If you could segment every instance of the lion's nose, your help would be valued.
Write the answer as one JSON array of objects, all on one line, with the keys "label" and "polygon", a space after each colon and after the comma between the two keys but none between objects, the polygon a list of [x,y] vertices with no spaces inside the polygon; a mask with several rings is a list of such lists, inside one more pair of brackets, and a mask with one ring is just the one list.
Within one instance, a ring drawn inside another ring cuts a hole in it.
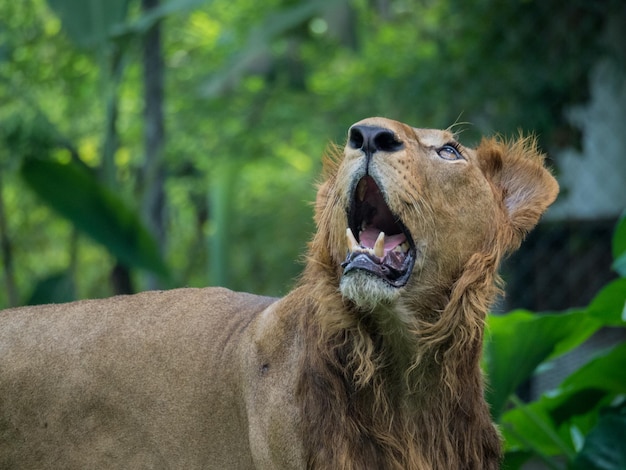
[{"label": "lion's nose", "polygon": [[373,155],[376,151],[393,152],[400,150],[404,145],[391,130],[382,127],[361,125],[356,125],[351,127],[349,134],[349,143],[350,147],[361,150],[367,155]]}]

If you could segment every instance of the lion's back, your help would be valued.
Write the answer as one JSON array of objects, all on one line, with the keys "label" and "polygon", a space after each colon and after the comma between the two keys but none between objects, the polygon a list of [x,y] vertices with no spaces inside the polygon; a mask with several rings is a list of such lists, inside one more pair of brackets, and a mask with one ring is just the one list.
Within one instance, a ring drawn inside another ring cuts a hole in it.
[{"label": "lion's back", "polygon": [[93,465],[110,468],[135,466],[157,468],[163,466],[192,468],[205,466],[208,454],[214,464],[223,454],[224,461],[242,468],[251,467],[251,457],[240,450],[247,447],[247,437],[240,432],[246,425],[240,412],[237,365],[240,342],[246,338],[246,329],[255,316],[276,300],[217,288],[145,292],[137,295],[0,311],[0,468],[47,468],[55,461],[64,462],[66,468],[85,468]]}]

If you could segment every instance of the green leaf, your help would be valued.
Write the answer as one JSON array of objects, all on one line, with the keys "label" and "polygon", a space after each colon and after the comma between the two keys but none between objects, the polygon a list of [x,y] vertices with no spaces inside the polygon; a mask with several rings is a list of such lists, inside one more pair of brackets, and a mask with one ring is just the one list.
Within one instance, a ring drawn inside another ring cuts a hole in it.
[{"label": "green leaf", "polygon": [[504,470],[516,470],[520,469],[525,462],[532,456],[532,453],[525,451],[511,451],[505,453],[503,461],[501,467]]},{"label": "green leaf", "polygon": [[500,424],[505,440],[507,452],[519,452],[530,451],[535,454],[541,456],[574,455],[574,446],[569,440],[560,435],[549,413],[549,408],[540,402],[534,402],[527,405],[519,406],[503,414]]},{"label": "green leaf", "polygon": [[[548,409],[555,425],[558,426],[570,420],[575,416],[592,415],[597,412],[597,408],[602,404],[610,392],[601,388],[588,387],[583,386],[566,389],[559,388],[555,391],[548,392],[546,396],[538,400],[538,405]],[[588,426],[583,429],[588,430]]]},{"label": "green leaf", "polygon": [[587,310],[589,315],[602,321],[605,326],[626,326],[626,278],[620,278],[611,282],[602,289],[591,302]]},{"label": "green leaf", "polygon": [[597,425],[589,434],[586,439],[583,448],[576,458],[571,468],[573,470],[622,470],[626,468],[626,446],[624,446],[624,438],[626,435],[626,415],[618,412],[604,414],[601,416]]},{"label": "green leaf", "polygon": [[626,394],[626,375],[622,373],[623,365],[626,361],[626,342],[602,353],[566,378],[557,389],[546,394],[536,401],[524,406],[519,406],[502,415],[501,426],[509,451],[532,451],[537,454],[550,456],[568,454],[574,449],[571,433],[574,426],[578,434],[587,434],[597,423],[597,416],[600,409],[607,406],[617,397]]},{"label": "green leaf", "polygon": [[[622,215],[618,223],[613,235],[612,244],[612,250],[613,258],[617,261],[623,258],[626,254],[626,210]],[[626,276],[626,271],[619,271],[622,276]]]},{"label": "green leaf", "polygon": [[70,38],[74,42],[80,47],[89,48],[100,45],[108,40],[114,25],[122,24],[126,16],[130,0],[47,0],[50,6],[60,18],[64,30]]},{"label": "green leaf", "polygon": [[567,377],[562,383],[559,388],[563,393],[588,388],[604,390],[616,393],[626,393],[626,374],[623,373],[624,364],[626,364],[626,343],[621,343],[593,359],[589,362]]},{"label": "green leaf", "polygon": [[38,281],[33,290],[30,297],[27,302],[27,305],[36,305],[54,303],[60,303],[69,302],[75,299],[75,291],[74,284],[71,272],[67,271],[63,271],[52,275]]},{"label": "green leaf", "polygon": [[[544,408],[551,417],[556,427],[577,417],[583,432],[588,432],[590,428],[595,422],[595,417],[600,409],[612,401],[615,397],[626,394],[626,375],[622,373],[623,366],[626,362],[626,343],[621,343],[613,348],[603,352],[567,377],[556,390],[543,397],[537,402],[537,406]],[[585,415],[589,416],[584,420],[579,419]],[[583,420],[588,424],[582,425]]]},{"label": "green leaf", "polygon": [[509,397],[520,385],[530,377],[540,363],[564,353],[581,344],[601,326],[601,322],[582,311],[572,311],[560,314],[533,314],[526,311],[519,310],[503,316],[490,315],[488,319],[488,333],[485,340],[484,363],[489,383],[486,395],[493,417],[497,420],[503,412]]},{"label": "green leaf", "polygon": [[103,245],[126,266],[145,269],[166,277],[167,269],[160,255],[155,241],[140,221],[136,213],[128,208],[121,199],[99,183],[94,176],[85,169],[75,164],[64,164],[47,160],[26,160],[22,166],[22,176],[27,183],[40,197],[48,205],[73,223],[75,227]]},{"label": "green leaf", "polygon": [[616,259],[612,265],[612,269],[616,271],[621,277],[626,278],[626,253],[620,256]]}]

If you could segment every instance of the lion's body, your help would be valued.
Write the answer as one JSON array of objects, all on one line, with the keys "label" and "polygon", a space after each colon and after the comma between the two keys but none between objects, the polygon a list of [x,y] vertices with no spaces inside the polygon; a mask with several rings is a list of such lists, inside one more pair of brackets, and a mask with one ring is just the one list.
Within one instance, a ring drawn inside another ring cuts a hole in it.
[{"label": "lion's body", "polygon": [[[500,462],[500,442],[483,397],[483,383],[479,363],[486,310],[498,291],[497,267],[503,255],[515,249],[556,195],[557,187],[532,143],[485,141],[475,150],[458,147],[449,132],[414,129],[393,121],[375,118],[354,125],[343,158],[327,161],[325,180],[318,193],[316,216],[318,230],[310,246],[307,265],[297,287],[281,300],[215,289],[182,289],[99,300],[10,310],[0,313],[0,469],[155,468],[216,469],[311,469],[496,470]],[[348,258],[346,254],[346,226],[348,230]]]},{"label": "lion's body", "polygon": [[[293,442],[294,384],[276,374],[276,362],[272,361],[272,368],[264,371],[255,335],[276,337],[278,328],[260,314],[276,299],[207,288],[151,292],[108,299],[3,311],[0,320],[0,469],[83,468],[198,468],[237,469],[254,468],[250,442],[276,439],[273,445],[288,446],[289,453],[281,456],[286,461],[268,465],[262,448],[254,457],[259,468],[290,468],[289,464],[298,454],[298,444]],[[280,377],[282,389],[276,388],[269,394],[263,379],[266,374]],[[273,351],[277,356],[286,353],[293,347],[293,335],[287,332],[279,344],[285,351]],[[263,435],[273,430],[277,436]],[[276,421],[284,429],[276,429]]]}]

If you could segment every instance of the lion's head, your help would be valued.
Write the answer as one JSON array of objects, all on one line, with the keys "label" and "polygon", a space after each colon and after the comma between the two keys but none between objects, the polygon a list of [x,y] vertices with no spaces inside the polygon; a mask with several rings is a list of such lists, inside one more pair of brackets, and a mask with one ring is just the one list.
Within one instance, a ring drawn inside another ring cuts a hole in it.
[{"label": "lion's head", "polygon": [[327,161],[326,180],[319,190],[316,205],[317,236],[313,243],[316,261],[334,271],[344,298],[361,308],[372,309],[379,305],[389,305],[420,293],[422,297],[438,294],[438,289],[453,284],[472,255],[478,252],[495,252],[497,258],[518,246],[526,232],[532,228],[558,192],[557,182],[543,166],[543,157],[537,150],[533,139],[504,142],[494,139],[484,139],[476,149],[466,148],[457,141],[454,134],[445,130],[419,129],[385,118],[369,118],[356,123],[350,129],[343,155]]}]

